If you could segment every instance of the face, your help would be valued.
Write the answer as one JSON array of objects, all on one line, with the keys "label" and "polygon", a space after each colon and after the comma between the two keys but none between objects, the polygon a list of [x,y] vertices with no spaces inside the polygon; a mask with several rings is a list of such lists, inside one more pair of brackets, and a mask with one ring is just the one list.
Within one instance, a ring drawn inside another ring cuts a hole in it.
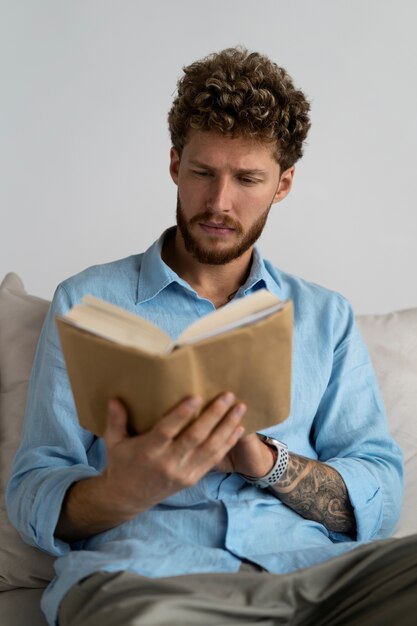
[{"label": "face", "polygon": [[291,187],[294,167],[282,173],[273,155],[272,147],[243,137],[229,138],[214,132],[191,131],[190,137],[183,150],[180,158],[175,149],[171,150],[170,174],[178,187],[177,216],[178,227],[186,250],[199,262],[216,265],[228,263],[249,251],[262,233],[271,205],[285,198]]}]

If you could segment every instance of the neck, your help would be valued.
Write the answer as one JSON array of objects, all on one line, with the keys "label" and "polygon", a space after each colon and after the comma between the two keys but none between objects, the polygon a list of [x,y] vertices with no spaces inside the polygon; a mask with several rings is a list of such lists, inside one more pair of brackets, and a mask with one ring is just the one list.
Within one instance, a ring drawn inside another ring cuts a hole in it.
[{"label": "neck", "polygon": [[240,257],[228,263],[221,265],[211,265],[198,262],[185,248],[184,243],[178,228],[174,236],[169,238],[164,242],[162,253],[162,260],[197,292],[199,296],[210,300],[217,308],[225,304],[232,299],[236,292],[248,277],[251,264],[252,248]]}]

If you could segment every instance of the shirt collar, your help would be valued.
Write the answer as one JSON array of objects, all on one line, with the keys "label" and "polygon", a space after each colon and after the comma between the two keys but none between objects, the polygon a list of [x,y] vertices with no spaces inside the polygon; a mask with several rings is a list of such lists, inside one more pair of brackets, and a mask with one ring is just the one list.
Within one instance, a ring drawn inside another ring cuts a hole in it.
[{"label": "shirt collar", "polygon": [[[139,272],[137,291],[136,304],[140,304],[155,297],[170,284],[176,283],[192,293],[197,295],[190,285],[175,273],[162,259],[161,254],[164,241],[167,235],[172,235],[176,227],[169,228],[163,232],[159,239],[153,243],[144,254]],[[238,289],[237,296],[245,296],[252,292],[264,287],[270,291],[276,292],[277,286],[276,282],[271,277],[265,266],[265,264],[257,247],[255,246],[253,251],[253,255],[251,269],[248,277],[245,283]]]},{"label": "shirt collar", "polygon": [[137,291],[136,304],[140,304],[154,297],[169,285],[174,282],[180,282],[185,285],[187,284],[162,260],[161,254],[164,241],[166,236],[174,231],[176,227],[171,227],[163,232],[159,239],[153,243],[143,255],[139,273]]}]

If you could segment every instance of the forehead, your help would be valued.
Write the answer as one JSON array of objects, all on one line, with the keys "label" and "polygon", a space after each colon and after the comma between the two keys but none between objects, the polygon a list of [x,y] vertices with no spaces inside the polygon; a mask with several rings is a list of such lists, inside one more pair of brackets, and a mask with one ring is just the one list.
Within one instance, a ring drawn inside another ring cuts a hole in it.
[{"label": "forehead", "polygon": [[264,169],[277,168],[278,164],[274,155],[274,144],[262,142],[246,137],[228,137],[213,131],[202,131],[192,130],[185,145],[181,156],[186,162],[197,161],[213,168],[252,169]]}]

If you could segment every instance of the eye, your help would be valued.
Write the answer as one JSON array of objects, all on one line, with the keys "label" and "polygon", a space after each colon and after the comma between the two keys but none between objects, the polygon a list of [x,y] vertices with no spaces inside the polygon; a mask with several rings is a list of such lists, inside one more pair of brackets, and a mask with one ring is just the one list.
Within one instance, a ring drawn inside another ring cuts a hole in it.
[{"label": "eye", "polygon": [[254,185],[260,182],[258,179],[254,179],[249,177],[241,176],[243,177],[239,177],[240,182],[247,185]]},{"label": "eye", "polygon": [[202,170],[192,170],[193,173],[199,177],[206,177],[211,176],[210,172]]}]

